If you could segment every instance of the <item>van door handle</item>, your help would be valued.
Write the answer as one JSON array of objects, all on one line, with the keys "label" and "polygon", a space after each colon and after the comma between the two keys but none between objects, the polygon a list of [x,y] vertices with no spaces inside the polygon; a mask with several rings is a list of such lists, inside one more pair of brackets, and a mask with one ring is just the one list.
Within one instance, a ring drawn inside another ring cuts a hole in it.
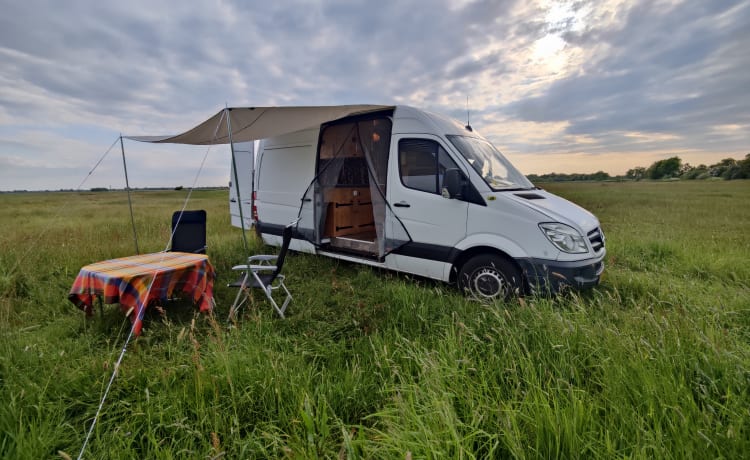
[{"label": "van door handle", "polygon": [[233,198],[231,199],[230,200],[231,203],[236,203],[237,201],[237,200]]},{"label": "van door handle", "polygon": [[395,207],[402,207],[406,208],[410,207],[410,204],[404,201],[400,201],[400,202],[394,204]]}]

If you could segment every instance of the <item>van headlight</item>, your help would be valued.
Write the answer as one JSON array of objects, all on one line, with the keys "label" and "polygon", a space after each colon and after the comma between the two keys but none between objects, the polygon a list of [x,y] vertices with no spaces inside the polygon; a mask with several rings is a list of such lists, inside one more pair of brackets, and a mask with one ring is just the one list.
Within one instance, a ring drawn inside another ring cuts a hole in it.
[{"label": "van headlight", "polygon": [[567,225],[559,223],[540,223],[539,227],[552,244],[560,250],[567,253],[584,253],[588,252],[587,246],[583,237],[577,230]]}]

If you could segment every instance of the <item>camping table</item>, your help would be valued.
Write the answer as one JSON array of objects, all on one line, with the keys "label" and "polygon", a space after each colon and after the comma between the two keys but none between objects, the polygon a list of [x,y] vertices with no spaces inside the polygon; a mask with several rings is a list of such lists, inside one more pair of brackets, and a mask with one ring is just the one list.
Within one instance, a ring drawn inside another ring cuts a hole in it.
[{"label": "camping table", "polygon": [[213,285],[215,274],[207,255],[176,252],[151,253],[103,261],[84,266],[80,271],[69,294],[69,299],[89,316],[93,315],[93,303],[96,296],[102,298],[104,303],[110,304],[119,303],[124,312],[128,312],[132,309],[135,313],[131,319],[135,335],[139,335],[141,331],[143,313],[151,301],[157,299],[169,299],[174,292],[181,292],[190,296],[203,312],[212,310],[213,304]]}]

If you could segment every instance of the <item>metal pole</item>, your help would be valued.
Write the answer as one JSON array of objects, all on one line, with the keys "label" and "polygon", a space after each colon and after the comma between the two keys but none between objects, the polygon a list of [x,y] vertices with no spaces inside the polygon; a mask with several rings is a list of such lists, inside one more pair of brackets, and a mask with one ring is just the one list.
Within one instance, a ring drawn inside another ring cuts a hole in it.
[{"label": "metal pole", "polygon": [[242,207],[243,209],[238,179],[237,163],[236,163],[234,147],[232,137],[231,122],[230,109],[225,108],[228,134],[230,145],[233,174],[233,179],[238,205],[242,232],[243,242],[246,255],[249,257],[249,248],[247,240],[244,217]]},{"label": "metal pole", "polygon": [[[252,163],[251,170],[251,213],[255,206],[255,160],[256,162],[255,153],[255,148],[256,142],[252,140],[251,159]],[[251,221],[253,226],[257,226],[257,222],[255,222],[255,216],[251,214]]]},{"label": "metal pole", "polygon": [[123,140],[120,134],[120,140],[124,171],[128,201],[134,238],[136,254],[139,254],[139,250],[137,237],[136,226],[135,224],[133,210],[127,170]]}]

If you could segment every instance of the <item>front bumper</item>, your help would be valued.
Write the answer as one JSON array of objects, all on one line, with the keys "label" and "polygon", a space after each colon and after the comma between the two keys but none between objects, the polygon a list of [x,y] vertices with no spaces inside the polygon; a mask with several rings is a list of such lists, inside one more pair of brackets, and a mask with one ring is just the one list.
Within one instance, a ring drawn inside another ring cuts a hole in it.
[{"label": "front bumper", "polygon": [[568,287],[579,289],[584,289],[592,287],[598,284],[604,268],[604,253],[599,258],[580,261],[566,262],[530,258],[526,259],[517,259],[529,288],[532,293],[556,293]]}]

